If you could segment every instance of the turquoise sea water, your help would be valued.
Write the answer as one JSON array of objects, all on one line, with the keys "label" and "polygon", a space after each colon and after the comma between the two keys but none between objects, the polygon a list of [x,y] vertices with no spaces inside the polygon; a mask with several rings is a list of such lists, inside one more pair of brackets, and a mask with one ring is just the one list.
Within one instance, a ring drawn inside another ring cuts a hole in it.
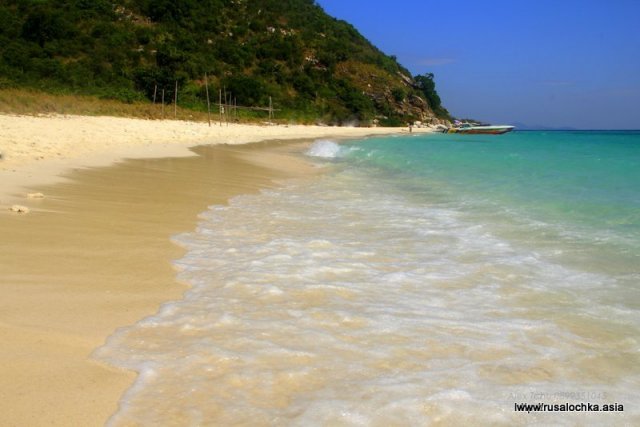
[{"label": "turquoise sea water", "polygon": [[[502,136],[434,135],[387,137],[341,143],[317,140],[305,155],[326,172],[254,195],[235,197],[228,206],[211,206],[194,232],[174,237],[188,252],[177,264],[181,277],[193,286],[182,300],[168,303],[157,314],[118,332],[95,354],[100,359],[141,373],[137,382],[125,395],[111,425],[375,425],[639,425],[640,419],[640,132],[516,132]],[[623,412],[517,412],[514,404],[622,404]]]},{"label": "turquoise sea water", "polygon": [[[640,131],[576,131],[572,132],[517,132],[501,136],[467,135],[437,135],[404,139],[398,144],[395,139],[373,139],[360,146],[348,159],[364,167],[377,168],[376,174],[387,174],[387,179],[396,182],[399,190],[416,193],[425,192],[425,200],[444,200],[458,204],[461,211],[516,238],[531,239],[538,244],[556,247],[579,258],[583,253],[582,263],[596,262],[614,274],[636,272],[640,258]],[[600,263],[592,258],[606,255],[608,263]]]}]

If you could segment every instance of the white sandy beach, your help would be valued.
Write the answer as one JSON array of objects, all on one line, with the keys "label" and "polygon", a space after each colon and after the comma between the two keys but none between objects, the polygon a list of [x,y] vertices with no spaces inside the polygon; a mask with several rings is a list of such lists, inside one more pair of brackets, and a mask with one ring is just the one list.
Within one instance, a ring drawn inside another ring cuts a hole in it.
[{"label": "white sandy beach", "polygon": [[[407,128],[369,128],[290,125],[258,125],[214,123],[210,126],[206,123],[169,120],[153,120],[107,117],[75,116],[24,116],[0,115],[0,206],[6,207],[9,194],[15,194],[22,187],[54,182],[59,174],[72,168],[107,165],[124,158],[155,158],[193,155],[187,148],[204,144],[240,144],[265,140],[282,140],[330,137],[349,138],[369,135],[407,132]],[[430,128],[416,128],[414,132],[432,132]]]},{"label": "white sandy beach", "polygon": [[[301,146],[282,142],[264,144],[232,145],[264,140],[297,140],[305,138],[348,137],[404,132],[408,129],[309,127],[305,126],[213,125],[202,123],[77,116],[27,117],[0,115],[0,253],[0,387],[0,424],[8,426],[72,425],[101,426],[115,412],[119,399],[136,376],[92,360],[91,355],[117,328],[129,325],[154,312],[164,302],[178,298],[186,288],[177,282],[171,261],[180,257],[183,250],[169,241],[172,235],[194,229],[198,214],[210,205],[225,203],[230,197],[268,187],[277,179],[313,173],[313,169],[291,154]],[[10,212],[11,205],[24,205],[31,211],[25,214]],[[43,193],[44,197],[28,198],[28,193]],[[219,144],[190,150],[192,146]]]}]

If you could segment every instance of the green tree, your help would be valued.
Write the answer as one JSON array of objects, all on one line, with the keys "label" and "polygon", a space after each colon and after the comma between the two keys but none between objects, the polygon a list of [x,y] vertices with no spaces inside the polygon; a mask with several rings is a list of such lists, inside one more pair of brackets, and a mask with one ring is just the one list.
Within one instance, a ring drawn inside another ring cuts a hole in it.
[{"label": "green tree", "polygon": [[37,43],[42,47],[49,41],[72,36],[74,32],[70,23],[66,21],[63,14],[50,7],[44,6],[40,6],[33,9],[27,17],[22,29],[22,37],[27,40],[33,41]]},{"label": "green tree", "polygon": [[235,76],[230,76],[222,80],[227,92],[232,94],[236,98],[239,105],[252,106],[263,106],[267,104],[267,99],[268,95],[266,92],[264,83],[256,78],[244,75],[239,75]]},{"label": "green tree", "polygon": [[431,109],[439,116],[447,118],[450,118],[448,111],[442,107],[440,97],[435,88],[434,73],[427,73],[423,75],[419,75],[414,77],[417,87],[421,93],[426,99]]},{"label": "green tree", "polygon": [[[185,93],[184,104],[197,108],[205,71],[219,85],[225,85],[245,105],[266,105],[270,95],[282,110],[297,110],[300,114],[289,114],[311,122],[314,114],[334,123],[355,118],[363,122],[384,116],[406,122],[409,116],[398,108],[397,103],[403,101],[411,107],[417,93],[440,115],[448,114],[442,106],[431,74],[416,77],[416,88],[408,90],[398,74],[410,75],[393,56],[387,56],[369,42],[351,24],[329,17],[313,0],[4,0],[0,4],[0,80],[3,86],[31,87],[53,91],[66,91],[132,101],[141,97],[153,98],[154,88],[165,89],[166,100],[171,100],[176,80]],[[396,102],[383,103],[384,93],[390,89]]]}]

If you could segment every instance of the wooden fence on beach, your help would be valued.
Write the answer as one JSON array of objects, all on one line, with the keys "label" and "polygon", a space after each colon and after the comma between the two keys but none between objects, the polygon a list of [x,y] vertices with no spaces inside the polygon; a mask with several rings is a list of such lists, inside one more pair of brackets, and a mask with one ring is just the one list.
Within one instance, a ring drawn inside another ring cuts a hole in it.
[{"label": "wooden fence on beach", "polygon": [[[229,121],[239,121],[238,110],[257,111],[263,111],[268,113],[268,121],[271,124],[275,117],[274,113],[281,110],[273,108],[273,104],[271,96],[269,98],[269,103],[268,107],[248,106],[237,105],[237,98],[231,93],[227,93],[226,87],[219,88],[219,92],[218,103],[211,102],[207,75],[205,73],[205,84],[207,112],[209,127],[211,124],[212,108],[218,110],[218,120],[220,127],[225,122],[228,126]],[[179,92],[178,82],[176,80],[173,94],[174,118],[177,118],[178,91]],[[165,119],[165,90],[163,87],[160,92],[161,116]],[[158,86],[156,83],[154,90],[152,101],[155,106],[158,93]]]}]

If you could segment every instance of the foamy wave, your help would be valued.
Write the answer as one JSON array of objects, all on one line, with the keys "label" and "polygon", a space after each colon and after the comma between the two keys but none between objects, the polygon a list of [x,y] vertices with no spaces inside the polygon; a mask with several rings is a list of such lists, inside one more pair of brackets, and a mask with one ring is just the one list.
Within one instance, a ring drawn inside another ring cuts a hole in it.
[{"label": "foamy wave", "polygon": [[341,153],[341,149],[340,145],[333,141],[329,140],[317,140],[313,144],[305,154],[312,157],[331,158],[339,157]]},{"label": "foamy wave", "polygon": [[[238,197],[201,215],[197,231],[174,237],[188,252],[177,263],[180,279],[192,285],[182,300],[165,304],[157,314],[115,334],[95,355],[101,360],[142,373],[135,385],[123,398],[111,425],[156,425],[179,419],[183,425],[270,425],[275,420],[287,425],[399,425],[448,424],[519,425],[523,419],[512,410],[514,402],[536,393],[549,393],[548,404],[575,390],[599,396],[605,394],[623,402],[638,401],[638,369],[632,368],[638,343],[629,331],[637,322],[627,310],[597,303],[594,283],[609,291],[613,285],[601,277],[550,263],[537,254],[515,246],[491,234],[485,225],[466,221],[461,212],[447,205],[417,203],[381,181],[348,170],[329,178]],[[313,143],[312,157],[336,158],[348,153],[332,140]],[[563,414],[561,425],[582,424],[581,414]],[[538,424],[559,424],[554,414],[539,414]],[[600,369],[602,360],[610,353],[621,355]],[[636,408],[625,408],[625,417],[640,416]],[[591,413],[596,425],[610,420]]]}]

